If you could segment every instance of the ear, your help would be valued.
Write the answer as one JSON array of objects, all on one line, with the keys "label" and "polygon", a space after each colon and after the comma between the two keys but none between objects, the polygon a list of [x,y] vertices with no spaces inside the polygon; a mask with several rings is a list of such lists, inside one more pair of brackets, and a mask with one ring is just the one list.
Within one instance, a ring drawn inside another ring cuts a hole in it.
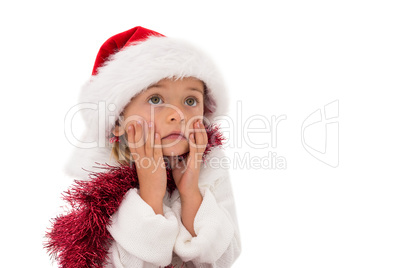
[{"label": "ear", "polygon": [[117,125],[116,125],[114,129],[112,131],[113,135],[116,136],[122,136],[125,132],[123,128]]}]

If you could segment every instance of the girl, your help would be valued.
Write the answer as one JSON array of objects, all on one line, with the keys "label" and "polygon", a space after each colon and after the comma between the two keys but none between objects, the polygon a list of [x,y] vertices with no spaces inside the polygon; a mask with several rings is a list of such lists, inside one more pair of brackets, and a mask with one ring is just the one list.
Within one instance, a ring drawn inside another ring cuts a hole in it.
[{"label": "girl", "polygon": [[[82,113],[86,124],[86,129],[83,138],[87,148],[77,148],[67,166],[68,174],[82,178],[89,175],[87,180],[77,180],[70,190],[65,193],[65,198],[72,206],[70,213],[54,218],[52,228],[47,234],[46,247],[64,267],[230,267],[240,254],[240,239],[228,170],[219,164],[224,155],[219,147],[223,138],[215,123],[218,116],[224,115],[227,109],[227,97],[225,89],[215,67],[206,55],[185,42],[164,36],[139,26],[111,37],[103,44],[97,56],[91,79],[82,89],[80,101],[97,105],[99,109],[83,109]],[[113,146],[102,146],[108,138]],[[111,163],[95,167],[96,163]]]}]

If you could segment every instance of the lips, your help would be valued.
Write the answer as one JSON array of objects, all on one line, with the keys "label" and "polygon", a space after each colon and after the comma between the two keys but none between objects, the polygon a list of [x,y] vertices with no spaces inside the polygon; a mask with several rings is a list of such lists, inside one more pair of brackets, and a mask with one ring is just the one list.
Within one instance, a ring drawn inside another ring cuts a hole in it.
[{"label": "lips", "polygon": [[179,132],[173,132],[164,137],[161,139],[186,139],[183,133]]}]

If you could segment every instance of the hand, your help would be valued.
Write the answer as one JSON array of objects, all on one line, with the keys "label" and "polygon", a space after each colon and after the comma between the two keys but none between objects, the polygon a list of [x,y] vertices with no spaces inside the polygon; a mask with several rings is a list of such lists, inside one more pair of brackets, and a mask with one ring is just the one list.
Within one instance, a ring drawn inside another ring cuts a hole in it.
[{"label": "hand", "polygon": [[200,170],[202,163],[202,157],[206,148],[208,141],[208,137],[204,126],[200,119],[193,124],[195,132],[190,134],[189,141],[190,152],[186,160],[179,161],[177,156],[172,158],[172,174],[176,184],[178,190],[180,194],[182,199],[188,197],[194,196],[194,194],[199,194],[198,181]]},{"label": "hand", "polygon": [[146,121],[142,124],[137,121],[134,125],[129,125],[128,130],[128,141],[131,154],[134,160],[138,177],[141,198],[152,207],[157,214],[163,214],[163,198],[165,194],[167,185],[167,178],[165,164],[163,158],[160,135],[155,132],[153,121],[146,125]]},{"label": "hand", "polygon": [[181,198],[181,219],[183,224],[192,236],[195,237],[196,235],[194,227],[194,220],[198,210],[201,205],[203,199],[198,187],[199,174],[202,163],[202,158],[208,142],[208,137],[205,129],[200,119],[200,121],[194,123],[195,134],[191,132],[189,141],[190,151],[187,160],[178,161],[178,157],[173,157],[172,173]]}]

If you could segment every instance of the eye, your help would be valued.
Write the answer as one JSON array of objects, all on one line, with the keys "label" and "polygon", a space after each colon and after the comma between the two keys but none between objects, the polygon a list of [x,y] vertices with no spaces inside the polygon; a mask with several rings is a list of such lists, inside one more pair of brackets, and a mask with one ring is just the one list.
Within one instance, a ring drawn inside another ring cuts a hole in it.
[{"label": "eye", "polygon": [[186,103],[190,106],[195,106],[198,102],[199,101],[195,98],[188,98],[187,100],[186,98]]},{"label": "eye", "polygon": [[161,100],[162,101],[160,97],[156,95],[152,96],[150,99],[149,97],[148,103],[156,105],[154,104],[160,104]]}]

